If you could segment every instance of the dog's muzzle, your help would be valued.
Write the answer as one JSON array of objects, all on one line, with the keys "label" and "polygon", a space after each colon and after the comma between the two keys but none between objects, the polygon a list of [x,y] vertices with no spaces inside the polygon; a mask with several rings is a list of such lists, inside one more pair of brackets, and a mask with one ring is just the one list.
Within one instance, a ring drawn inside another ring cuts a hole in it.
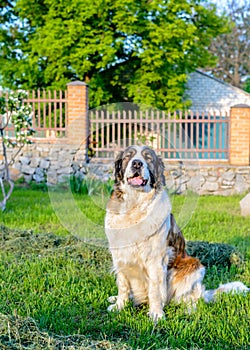
[{"label": "dog's muzzle", "polygon": [[127,180],[128,184],[134,187],[138,187],[145,186],[147,185],[148,179],[145,179],[142,175],[142,170],[144,166],[143,162],[139,159],[135,159],[132,161],[131,168],[132,176],[128,177]]}]

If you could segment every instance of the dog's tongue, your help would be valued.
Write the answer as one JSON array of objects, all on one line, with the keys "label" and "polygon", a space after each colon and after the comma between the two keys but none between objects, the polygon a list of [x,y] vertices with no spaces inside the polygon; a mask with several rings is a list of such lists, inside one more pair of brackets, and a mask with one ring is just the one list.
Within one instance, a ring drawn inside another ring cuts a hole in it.
[{"label": "dog's tongue", "polygon": [[131,185],[138,186],[142,185],[143,181],[143,180],[142,178],[138,176],[139,177],[134,177],[129,179],[129,182]]}]

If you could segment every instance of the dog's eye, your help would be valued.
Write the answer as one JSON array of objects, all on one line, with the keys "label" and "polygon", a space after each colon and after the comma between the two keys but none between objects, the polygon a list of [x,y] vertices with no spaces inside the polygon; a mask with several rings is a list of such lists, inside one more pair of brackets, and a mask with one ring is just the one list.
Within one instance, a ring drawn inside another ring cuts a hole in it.
[{"label": "dog's eye", "polygon": [[144,156],[145,160],[150,162],[151,161],[153,160],[152,156],[150,155],[152,154],[146,153]]},{"label": "dog's eye", "polygon": [[131,153],[126,154],[124,155],[124,159],[127,159],[131,158]]}]

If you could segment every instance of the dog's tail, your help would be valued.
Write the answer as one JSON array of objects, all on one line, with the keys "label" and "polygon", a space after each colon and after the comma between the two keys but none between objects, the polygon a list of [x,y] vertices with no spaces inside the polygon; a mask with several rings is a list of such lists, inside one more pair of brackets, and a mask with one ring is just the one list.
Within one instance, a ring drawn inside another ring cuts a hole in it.
[{"label": "dog's tail", "polygon": [[233,282],[231,282],[224,284],[220,285],[217,289],[211,290],[205,290],[203,293],[203,298],[206,303],[212,302],[215,301],[217,296],[222,293],[242,294],[247,294],[250,290],[246,285],[241,282],[237,281]]}]

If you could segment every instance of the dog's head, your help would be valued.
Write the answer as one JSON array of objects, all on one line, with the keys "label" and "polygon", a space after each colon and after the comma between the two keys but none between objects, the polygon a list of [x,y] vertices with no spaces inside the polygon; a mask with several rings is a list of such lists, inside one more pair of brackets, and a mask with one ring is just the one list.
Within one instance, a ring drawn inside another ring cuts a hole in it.
[{"label": "dog's head", "polygon": [[141,147],[137,146],[131,146],[126,149],[118,154],[115,161],[115,185],[119,188],[123,184],[132,188],[136,190],[143,191],[147,192],[152,189],[159,189],[165,184],[164,169],[164,165],[162,161],[151,148],[144,146]]}]

